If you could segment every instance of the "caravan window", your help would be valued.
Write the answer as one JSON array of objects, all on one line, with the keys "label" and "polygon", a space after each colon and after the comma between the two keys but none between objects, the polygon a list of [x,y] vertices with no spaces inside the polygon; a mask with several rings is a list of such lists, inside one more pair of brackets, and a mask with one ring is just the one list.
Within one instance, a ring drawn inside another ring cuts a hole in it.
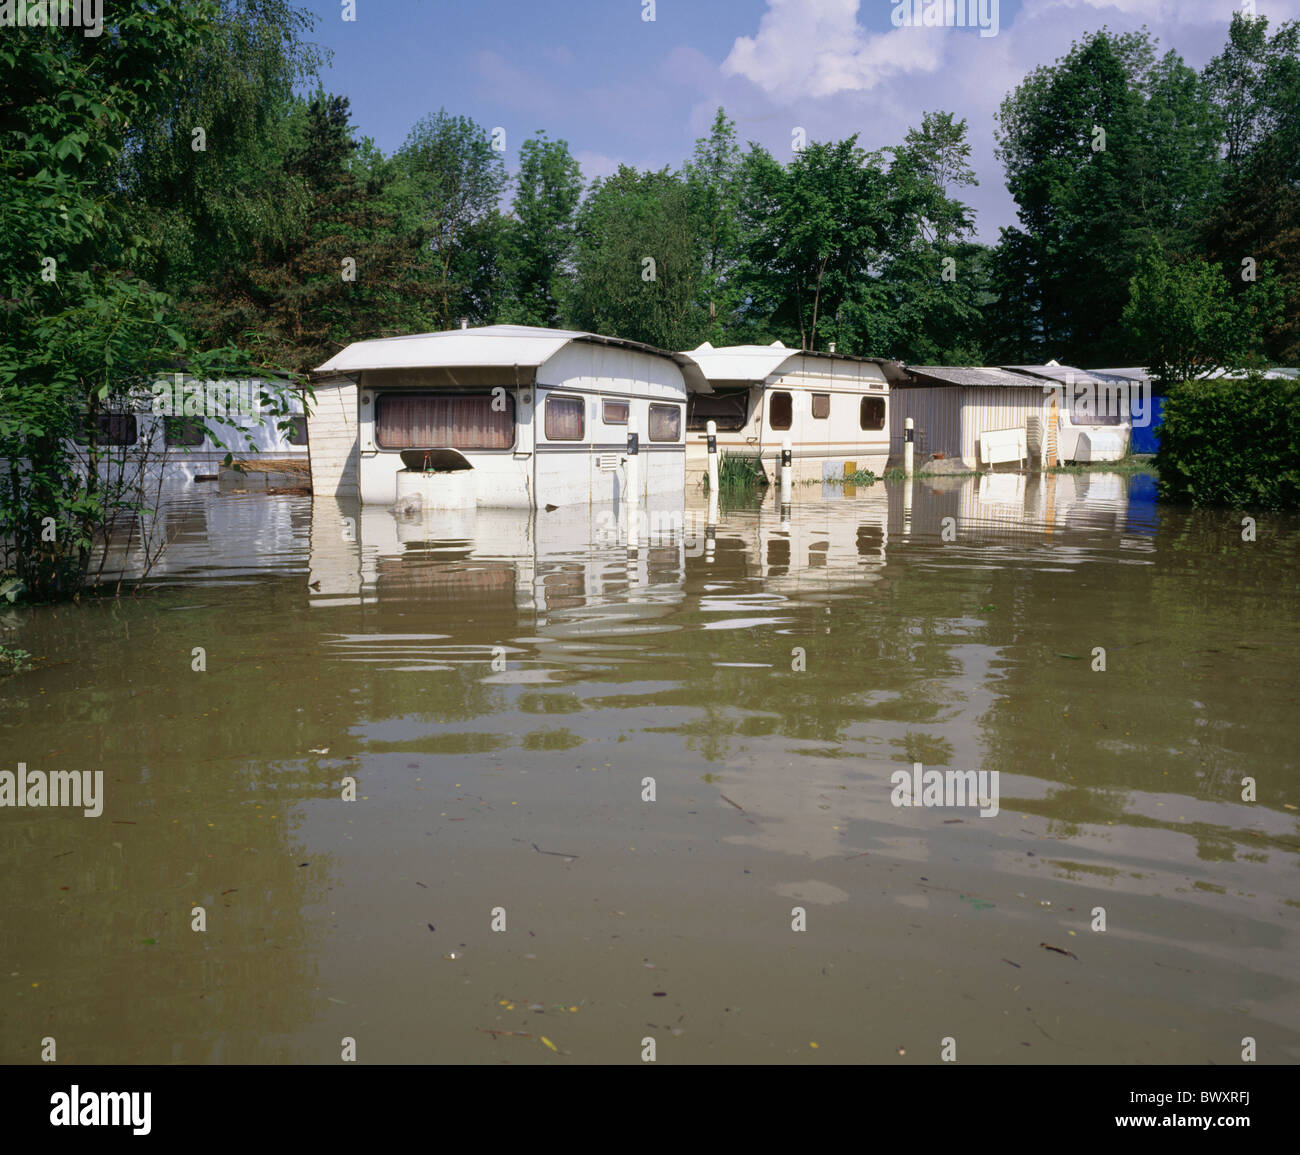
[{"label": "caravan window", "polygon": [[776,392],[771,395],[769,407],[769,424],[771,429],[778,431],[789,430],[792,426],[792,419],[793,405],[791,392]]},{"label": "caravan window", "polygon": [[603,419],[606,424],[616,424],[627,425],[629,418],[629,403],[625,401],[614,401],[606,400],[603,404]]},{"label": "caravan window", "polygon": [[455,448],[462,450],[511,449],[515,433],[515,403],[513,394],[504,391],[505,408],[493,404],[493,393],[485,392],[470,394],[428,393],[382,393],[376,398],[375,441],[383,449]]},{"label": "caravan window", "polygon": [[100,445],[109,445],[130,446],[136,444],[138,436],[136,419],[134,415],[125,413],[110,413],[102,412],[97,415],[97,440]]},{"label": "caravan window", "polygon": [[1071,423],[1077,426],[1120,426],[1124,420],[1123,411],[1127,403],[1122,391],[1097,388],[1072,397],[1070,390],[1066,392]]},{"label": "caravan window", "polygon": [[679,406],[673,405],[651,403],[649,407],[649,425],[648,432],[649,440],[653,442],[674,442],[681,439],[681,411]]},{"label": "caravan window", "polygon": [[549,440],[579,441],[583,439],[585,430],[585,401],[581,398],[549,396],[546,400],[545,411],[545,437]]},{"label": "caravan window", "polygon": [[169,447],[194,447],[202,445],[205,440],[205,430],[202,423],[191,417],[164,417],[165,444]]},{"label": "caravan window", "polygon": [[708,420],[713,420],[720,432],[737,431],[743,428],[748,416],[748,389],[731,392],[699,395],[692,395],[688,398],[687,429],[693,432],[705,432]]},{"label": "caravan window", "polygon": [[307,445],[308,439],[306,417],[301,415],[290,418],[290,428],[283,434],[288,444],[296,446]]},{"label": "caravan window", "polygon": [[882,397],[866,396],[861,399],[860,406],[860,428],[865,431],[877,431],[884,429],[886,404]]},{"label": "caravan window", "polygon": [[829,417],[830,405],[830,394],[826,393],[813,393],[811,396],[811,414],[814,419],[826,419]]}]

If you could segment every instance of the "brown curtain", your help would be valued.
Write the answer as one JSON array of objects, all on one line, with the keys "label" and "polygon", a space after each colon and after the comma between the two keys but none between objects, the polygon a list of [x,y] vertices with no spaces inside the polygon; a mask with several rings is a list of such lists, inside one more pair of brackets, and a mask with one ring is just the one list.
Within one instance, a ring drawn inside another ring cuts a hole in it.
[{"label": "brown curtain", "polygon": [[551,396],[546,399],[545,408],[545,435],[548,440],[558,440],[579,441],[583,439],[585,403],[583,399]]},{"label": "brown curtain", "polygon": [[443,394],[393,394],[380,394],[376,402],[376,436],[378,445],[387,449],[453,448],[463,450],[510,449],[515,437],[514,397],[507,392],[504,409],[494,409],[491,393],[471,395]]}]

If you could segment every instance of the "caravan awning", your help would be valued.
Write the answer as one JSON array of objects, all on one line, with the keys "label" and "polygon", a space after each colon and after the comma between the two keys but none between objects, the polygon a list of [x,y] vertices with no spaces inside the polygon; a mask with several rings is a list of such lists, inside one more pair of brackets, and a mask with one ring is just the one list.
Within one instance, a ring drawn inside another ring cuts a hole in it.
[{"label": "caravan awning", "polygon": [[[903,371],[899,364],[885,359],[789,348],[778,341],[768,345],[743,345],[715,348],[708,342],[684,354],[697,365],[710,384],[752,385],[762,383],[791,369],[791,362],[801,358],[856,364],[870,364],[880,371],[886,383],[903,378]],[[696,388],[696,392],[712,392],[710,388]]]},{"label": "caravan awning", "polygon": [[515,325],[497,325],[354,342],[313,371],[320,375],[335,375],[387,369],[434,370],[496,369],[518,371],[515,380],[532,384],[538,368],[571,342],[603,345],[637,351],[668,358],[678,365],[689,385],[707,385],[697,366],[688,357],[638,342],[578,331],[557,330]]}]

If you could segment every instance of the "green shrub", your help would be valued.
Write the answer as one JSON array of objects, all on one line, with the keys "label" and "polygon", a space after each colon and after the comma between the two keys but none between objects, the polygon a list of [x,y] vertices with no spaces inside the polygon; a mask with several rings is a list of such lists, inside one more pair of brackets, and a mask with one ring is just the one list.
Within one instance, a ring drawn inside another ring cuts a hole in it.
[{"label": "green shrub", "polygon": [[1245,379],[1192,380],[1171,388],[1165,404],[1160,446],[1155,462],[1160,478],[1161,500],[1241,509],[1300,510],[1300,383],[1292,379],[1268,379],[1253,373]]},{"label": "green shrub", "polygon": [[729,490],[742,489],[769,484],[759,456],[751,452],[736,452],[723,450],[718,464],[719,490],[724,493]]}]

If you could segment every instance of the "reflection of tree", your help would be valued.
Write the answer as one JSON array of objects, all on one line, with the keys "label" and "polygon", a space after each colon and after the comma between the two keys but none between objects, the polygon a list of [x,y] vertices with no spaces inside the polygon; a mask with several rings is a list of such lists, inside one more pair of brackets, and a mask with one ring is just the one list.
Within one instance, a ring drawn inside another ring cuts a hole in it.
[{"label": "reflection of tree", "polygon": [[[1047,800],[1015,802],[1025,812],[1046,814],[1072,835],[1086,824],[1122,820],[1125,824],[1166,826],[1164,813],[1136,813],[1134,792],[1241,802],[1241,779],[1294,763],[1286,725],[1278,719],[1277,703],[1294,696],[1290,673],[1277,655],[1277,622],[1296,619],[1295,541],[1281,534],[1247,545],[1233,520],[1209,513],[1167,510],[1141,565],[1122,564],[1117,536],[1090,538],[1090,554],[1063,572],[1031,564],[1008,565],[989,571],[987,643],[1000,649],[994,702],[979,720],[985,743],[984,769],[1029,775],[1060,784]],[[1239,833],[1220,831],[1216,837],[1198,836],[1202,857],[1230,857]],[[1093,672],[1093,647],[1105,648],[1106,671]],[[1189,832],[1169,814],[1169,827]]]}]

